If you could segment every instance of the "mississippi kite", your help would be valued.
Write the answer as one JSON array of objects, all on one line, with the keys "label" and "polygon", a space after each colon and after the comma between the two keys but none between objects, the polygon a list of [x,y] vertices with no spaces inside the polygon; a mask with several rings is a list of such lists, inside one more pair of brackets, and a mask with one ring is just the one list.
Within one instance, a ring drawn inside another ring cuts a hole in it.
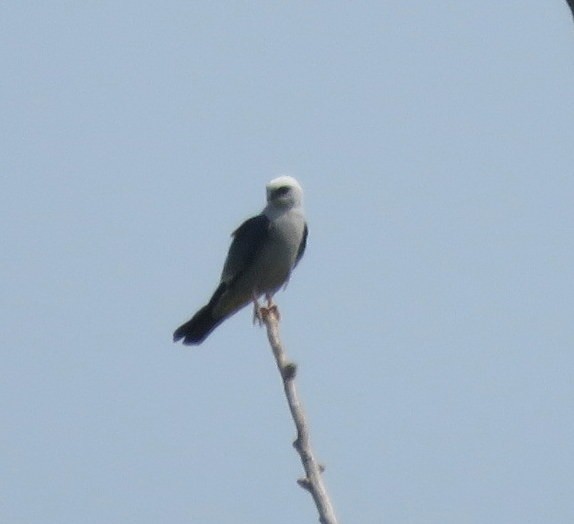
[{"label": "mississippi kite", "polygon": [[289,279],[291,272],[302,257],[305,249],[308,230],[302,206],[302,188],[294,177],[282,176],[270,181],[266,187],[267,204],[262,213],[245,221],[232,235],[233,239],[223,269],[219,285],[207,305],[200,309],[191,319],[176,330],[173,336],[175,343],[183,338],[183,343],[189,345],[200,344],[219,324],[253,301],[256,314],[259,310],[258,298],[265,294],[269,308],[272,304],[272,297]]}]

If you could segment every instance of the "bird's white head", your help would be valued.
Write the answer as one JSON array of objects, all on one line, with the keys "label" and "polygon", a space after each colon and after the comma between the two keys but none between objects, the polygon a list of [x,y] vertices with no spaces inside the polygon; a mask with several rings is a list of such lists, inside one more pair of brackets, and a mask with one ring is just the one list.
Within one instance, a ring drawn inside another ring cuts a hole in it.
[{"label": "bird's white head", "polygon": [[287,209],[300,206],[302,203],[303,195],[303,191],[301,186],[296,179],[290,176],[281,176],[270,181],[266,186],[268,206]]}]

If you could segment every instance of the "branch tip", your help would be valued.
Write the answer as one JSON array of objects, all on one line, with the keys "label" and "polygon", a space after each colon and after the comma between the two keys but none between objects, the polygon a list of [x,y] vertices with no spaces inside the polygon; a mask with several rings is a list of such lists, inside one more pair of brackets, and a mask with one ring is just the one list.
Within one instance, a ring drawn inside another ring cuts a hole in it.
[{"label": "branch tip", "polygon": [[279,338],[279,324],[280,316],[277,308],[272,306],[260,310],[263,323],[267,329],[267,334],[283,384],[284,393],[297,431],[297,437],[292,444],[300,456],[305,473],[305,477],[297,480],[298,485],[310,493],[316,505],[319,515],[320,524],[337,524],[337,520],[322,478],[322,473],[325,468],[316,461],[310,442],[308,424],[300,401],[297,392],[295,381],[297,367],[295,363],[289,361]]}]

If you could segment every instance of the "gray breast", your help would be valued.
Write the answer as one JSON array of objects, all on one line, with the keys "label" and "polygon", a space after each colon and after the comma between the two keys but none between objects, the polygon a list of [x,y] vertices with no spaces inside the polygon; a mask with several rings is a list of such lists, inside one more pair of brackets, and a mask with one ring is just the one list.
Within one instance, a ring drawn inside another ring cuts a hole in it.
[{"label": "gray breast", "polygon": [[269,239],[254,267],[257,275],[257,292],[262,293],[272,293],[279,289],[288,279],[294,265],[303,234],[304,226],[304,217],[299,213],[291,211],[275,219],[270,226]]}]

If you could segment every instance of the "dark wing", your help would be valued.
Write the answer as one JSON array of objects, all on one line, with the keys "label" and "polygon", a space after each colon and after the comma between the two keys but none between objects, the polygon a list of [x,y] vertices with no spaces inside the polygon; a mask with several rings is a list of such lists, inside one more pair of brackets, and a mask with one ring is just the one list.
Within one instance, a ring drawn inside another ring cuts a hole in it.
[{"label": "dark wing", "polygon": [[303,256],[306,248],[307,239],[308,235],[308,227],[306,223],[305,223],[303,235],[299,246],[297,255],[296,260],[294,266],[296,266],[299,262]]},{"label": "dark wing", "polygon": [[247,220],[238,228],[232,234],[233,238],[223,270],[221,278],[222,282],[229,284],[240,276],[245,269],[250,265],[268,238],[270,221],[263,213]]},{"label": "dark wing", "polygon": [[574,0],[567,0],[567,2],[572,12],[572,13],[574,17]]},{"label": "dark wing", "polygon": [[261,249],[268,237],[270,221],[265,215],[258,215],[244,222],[233,234],[233,238],[224,267],[220,283],[207,305],[200,309],[193,318],[178,328],[174,334],[174,342],[183,339],[183,344],[199,344],[220,324],[227,318],[228,314],[215,313],[214,309],[217,305],[221,298],[252,262]]}]

